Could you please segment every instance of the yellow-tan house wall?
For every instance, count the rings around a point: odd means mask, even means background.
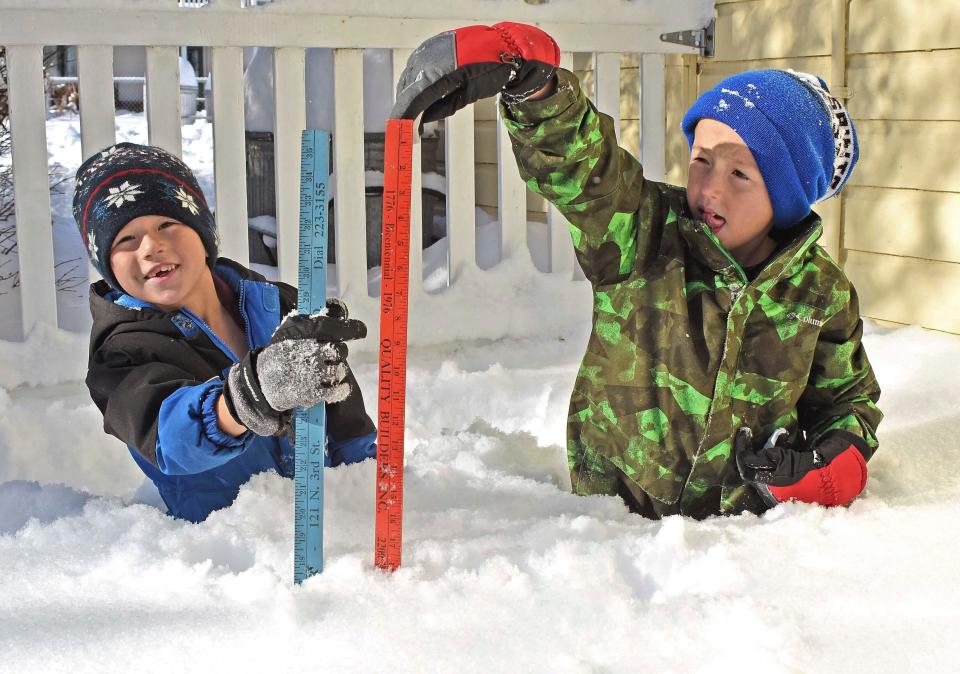
[[[960,142],[960,53],[960,1],[945,0],[717,0],[716,58],[701,61],[698,91],[704,91],[729,74],[752,68],[787,67],[819,74],[835,89],[839,78],[833,71],[835,50],[844,46],[843,74],[850,97],[845,101],[856,125],[860,142],[860,161],[841,197],[816,206],[825,220],[824,246],[842,265],[859,293],[862,314],[872,318],[960,333],[960,296],[952,290],[960,280],[960,163],[955,158]],[[836,15],[842,16],[846,6],[845,34],[838,36]]]

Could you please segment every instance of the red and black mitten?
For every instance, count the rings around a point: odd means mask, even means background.
[[[492,26],[474,25],[442,33],[426,40],[410,56],[397,84],[397,95],[391,119],[414,119],[423,112],[423,123],[442,119],[471,103],[501,93],[507,102],[514,103],[524,100],[549,82],[559,64],[559,49],[553,38],[535,26],[510,22],[502,22]]]
[[[847,431],[835,430],[824,435],[810,449],[792,445],[785,429],[778,429],[760,450],[752,449],[752,433],[749,428],[741,428],[735,437],[734,450],[737,467],[742,478],[753,485],[770,506],[792,500],[829,506],[847,506],[864,490],[867,479],[866,459],[872,452],[863,439]]]

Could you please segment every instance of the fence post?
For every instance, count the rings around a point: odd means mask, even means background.
[[[598,109],[612,118],[614,122],[614,127],[618,141],[621,136],[620,91],[620,53],[598,52],[595,56],[595,99]]]
[[[445,144],[447,184],[447,200],[446,204],[448,251],[448,283],[452,284],[465,269],[476,267],[476,234],[474,163],[474,106],[466,106],[445,120]]]
[[[660,54],[646,53],[641,55],[641,161],[646,179],[657,181],[665,180],[665,127],[666,123],[665,98],[664,56]]]
[[[500,222],[502,258],[520,260],[524,263],[531,262],[527,241],[526,186],[521,177],[512,150],[510,139],[502,120],[501,107],[497,105],[497,155],[498,177],[498,217]]]
[[[179,157],[182,153],[180,123],[180,102],[178,49],[174,47],[147,46],[146,51],[146,97],[145,102],[148,126],[148,144],[161,147]]]
[[[286,47],[274,49],[275,99],[275,143],[276,217],[277,221],[279,274],[282,281],[297,286],[301,132],[306,126],[305,87],[305,49],[297,47]]]
[[[22,331],[25,338],[38,322],[57,327],[57,309],[45,121],[46,117],[42,62],[42,45],[16,45],[6,49],[15,205],[21,298]]]
[[[349,295],[359,298],[369,297],[367,284],[366,209],[364,161],[363,98],[363,49],[337,49],[334,53],[334,103],[335,109],[334,154],[335,200],[334,217],[338,287],[340,295]]]
[[[548,224],[550,235],[550,270],[554,273],[559,273],[571,279],[573,278],[576,265],[574,252],[570,236],[568,222],[552,203],[548,203]],[[569,70],[573,69],[573,54],[569,52],[561,52],[560,67]]]
[[[246,184],[246,167],[242,47],[213,47],[213,105],[214,159],[216,202],[216,219],[222,242],[221,249],[223,255],[247,266],[249,261],[248,224]]]
[[[81,140],[82,156],[84,160],[115,142],[115,118],[113,76],[113,48],[109,46],[95,45],[82,45],[77,47],[78,91],[81,126]]]
[[[422,146],[419,140],[418,130],[414,129],[415,142],[413,146],[412,161],[410,217],[409,284],[409,297],[411,303],[416,302],[421,295],[423,275],[423,227],[422,194]],[[393,83],[398,82],[412,49],[395,49],[392,56],[393,60]]]

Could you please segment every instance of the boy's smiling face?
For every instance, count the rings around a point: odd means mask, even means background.
[[[168,312],[183,307],[205,294],[204,280],[211,277],[202,240],[194,229],[172,218],[156,215],[146,215],[131,220],[115,235],[110,252],[110,262],[113,273],[120,285],[126,293]]]
[[[774,249],[776,244],[768,235],[772,227],[773,209],[764,181],[753,155],[743,140],[729,125],[705,117],[697,123],[688,171],[687,190],[688,205],[695,217],[705,222],[714,234],[739,263],[748,266],[762,262]]]

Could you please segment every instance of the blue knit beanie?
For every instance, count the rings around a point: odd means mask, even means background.
[[[814,203],[837,194],[847,181],[858,158],[858,139],[853,123],[842,103],[830,94],[825,82],[815,76],[790,70],[753,70],[729,77],[699,97],[683,118],[681,127],[692,149],[696,125],[703,118],[714,119],[734,129],[750,149],[762,175],[773,207],[774,228],[785,229],[796,224],[808,215]]]

